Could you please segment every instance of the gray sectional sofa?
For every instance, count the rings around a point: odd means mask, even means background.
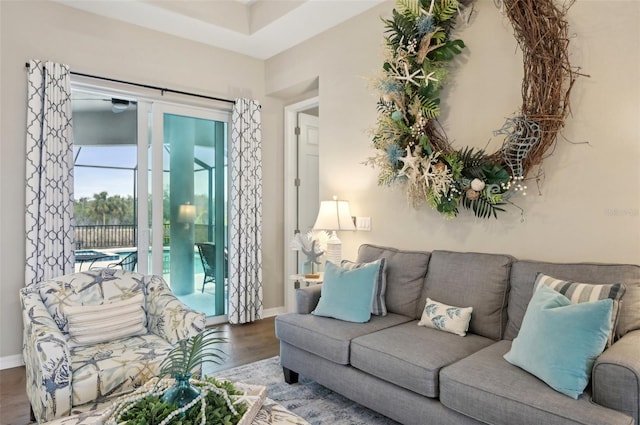
[[[315,307],[321,295],[321,285],[297,290],[297,313],[282,314],[276,318],[276,334],[280,341],[280,357],[287,382],[294,383],[301,374],[355,401],[403,424],[476,424],[481,423],[511,425],[540,424],[640,425],[640,266],[634,265],[600,264],[561,264],[519,260],[507,255],[439,251],[427,252],[406,251],[371,245],[361,245],[358,254],[358,262],[369,262],[383,257],[387,260],[386,316],[372,316],[368,323],[353,323],[309,314]],[[518,333],[531,296],[537,272],[563,279],[589,283],[623,283],[627,289],[621,302],[616,342],[602,353],[593,366],[591,382],[584,394],[575,400],[554,390],[536,377],[507,362],[503,357]],[[428,297],[453,306],[473,306],[468,334],[464,337],[416,325]]]

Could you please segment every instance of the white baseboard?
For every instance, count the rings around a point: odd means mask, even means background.
[[[24,364],[22,357],[22,355],[18,354],[14,355],[13,355],[2,357],[0,357],[0,370],[23,366]]]
[[[282,307],[277,307],[263,310],[263,318],[271,317],[279,315],[285,313],[286,311],[284,306],[280,306]]]

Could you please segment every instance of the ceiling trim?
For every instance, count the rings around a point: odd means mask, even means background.
[[[53,0],[59,3],[81,10],[190,40],[239,53],[259,59],[267,59],[280,53],[382,3],[385,0],[308,0],[252,34],[246,34],[229,29],[139,0],[119,1]],[[252,2],[246,3],[247,13],[250,13]]]

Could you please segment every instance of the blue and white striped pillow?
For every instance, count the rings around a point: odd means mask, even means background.
[[[387,310],[385,301],[387,273],[386,266],[386,258],[381,258],[369,263],[357,263],[346,260],[342,260],[341,264],[342,268],[349,270],[353,270],[369,264],[379,264],[378,271],[375,278],[376,282],[375,285],[374,296],[371,311],[372,315],[380,315],[384,316],[387,315]]]
[[[611,332],[608,339],[607,347],[611,345],[614,341],[619,313],[619,303],[627,288],[621,283],[611,284],[594,284],[577,282],[557,279],[539,272],[536,276],[534,287],[534,292],[542,285],[546,286],[565,296],[573,303],[591,302],[603,299],[613,299],[613,306],[611,316]]]

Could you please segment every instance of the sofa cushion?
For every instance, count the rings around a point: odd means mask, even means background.
[[[468,334],[464,339],[456,335],[418,326],[417,321],[413,321],[356,338],[351,343],[351,363],[354,367],[379,378],[428,397],[437,397],[439,390],[439,373],[441,368],[467,356],[491,344],[493,340],[477,335]]]
[[[528,306],[519,335],[513,341],[511,350],[503,357],[509,362],[525,370],[541,379],[558,391],[575,399],[583,392],[589,382],[594,361],[604,350],[611,328],[611,316],[613,300],[607,299],[575,304],[563,295],[546,286],[541,286],[535,292]]]
[[[144,293],[143,275],[118,269],[98,269],[66,275],[37,284],[40,296],[51,315],[64,335],[68,335],[68,321],[64,312],[64,307],[87,305],[99,305],[129,298],[136,294]]]
[[[167,341],[154,334],[148,334],[139,336],[120,339],[105,343],[88,346],[71,347],[70,351],[72,363],[72,405],[76,406],[89,402],[130,392],[159,373],[159,365],[172,347]]]
[[[517,336],[528,304],[532,296],[537,273],[543,273],[557,279],[577,281],[594,284],[610,284],[621,283],[625,285],[625,293],[620,302],[618,324],[616,330],[616,339],[633,330],[640,329],[640,266],[632,265],[599,264],[587,263],[567,263],[563,264],[531,261],[516,261],[511,268],[510,290],[508,308],[508,321],[505,333],[505,339],[511,340]]]
[[[506,312],[506,306],[509,287],[508,281],[512,261],[512,257],[505,255],[477,253],[463,253],[443,251],[434,251],[431,256],[425,285],[417,314],[421,314],[425,306],[426,297],[437,300],[442,303],[458,306],[472,307],[473,311],[469,328],[469,332],[497,340],[501,338],[507,321]]]
[[[380,264],[375,262],[352,270],[346,269],[327,261],[325,268],[324,279],[319,302],[312,314],[319,316],[330,317],[346,321],[362,323],[369,321],[371,314],[371,309],[375,293],[376,282]]]
[[[483,422],[498,425],[540,425],[566,425],[570,424],[597,425],[633,425],[633,419],[625,414],[594,404],[586,392],[575,401],[553,390],[543,382],[519,368],[506,362],[502,356],[511,349],[511,341],[502,340],[442,369],[440,376],[440,400],[445,406]]]
[[[387,261],[387,273],[386,306],[388,312],[408,316],[412,318],[418,318],[420,314],[416,314],[416,309],[418,304],[429,262],[430,253],[418,251],[407,251],[366,244],[359,247],[357,262],[371,262],[384,257]]]
[[[292,345],[325,358],[336,363],[345,365],[350,363],[350,347],[352,339],[412,320],[408,317],[395,314],[389,314],[385,316],[372,316],[370,322],[360,323],[347,322],[334,319],[307,314],[290,313],[277,316],[275,323],[276,337]]]

